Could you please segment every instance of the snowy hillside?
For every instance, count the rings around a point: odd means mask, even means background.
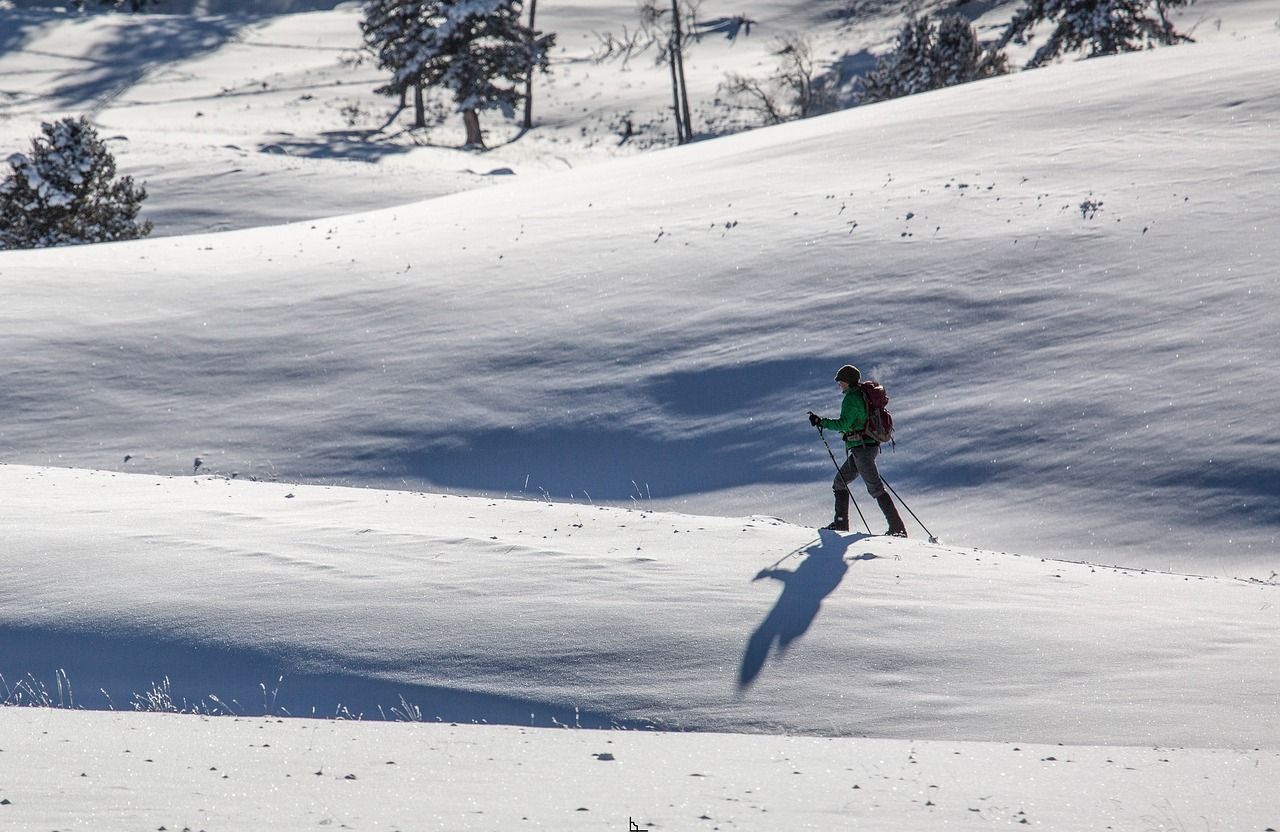
[[[729,515],[768,514],[811,525],[827,519],[830,462],[802,414],[837,406],[831,372],[849,360],[889,386],[901,436],[883,468],[919,515],[948,542],[1139,566],[1266,578],[1277,568],[1272,372],[1280,347],[1275,280],[1267,264],[1276,260],[1273,72],[1277,34],[1264,4],[1219,6],[1240,16],[1194,45],[1048,68],[672,150],[359,215],[207,236],[160,238],[129,245],[6,253],[0,260],[4,294],[0,389],[6,412],[20,414],[0,428],[0,451],[8,461],[165,473],[189,472],[197,456],[214,472],[341,484],[551,497]]]
[[[77,707],[514,724],[544,730],[288,726],[269,720],[73,719],[1,708],[0,786],[20,829],[38,829],[90,810],[109,829],[177,823],[242,828],[256,811],[290,829],[341,816],[358,828],[414,828],[405,817],[451,829],[502,829],[514,813],[555,829],[616,828],[630,815],[660,828],[711,828],[729,818],[746,828],[853,829],[859,817],[905,830],[929,818],[965,829],[1023,819],[1053,829],[1083,812],[1095,829],[1160,813],[1261,830],[1280,809],[1265,787],[1280,766],[1274,658],[1280,654],[1280,588],[1274,584],[1104,568],[892,539],[814,532],[766,518],[713,518],[534,501],[504,502],[441,495],[3,466],[1,628],[8,700]],[[427,804],[402,790],[446,778],[457,785]],[[759,741],[728,732],[880,738]],[[70,733],[80,737],[71,755],[50,753]],[[1078,802],[1092,783],[1115,799]],[[565,732],[553,725],[632,729]],[[718,733],[648,734],[652,727]]]
[[[1240,747],[1280,743],[1273,657],[1280,655],[1278,586],[1233,580],[1147,573],[804,529],[770,520],[701,517],[587,506],[187,478],[175,478],[2,467],[7,545],[3,590],[7,652],[18,668],[38,666],[56,654],[83,707],[121,707],[167,675],[171,698],[215,712],[262,713],[262,682],[271,682],[269,712],[378,715],[409,701],[446,720],[595,725],[941,739]],[[1212,722],[1198,718],[1208,708],[1222,711]]]
[[[43,118],[86,113],[112,138],[123,170],[152,185],[148,210],[161,236],[252,227],[395,205],[502,182],[512,174],[529,179],[674,144],[669,70],[650,48],[604,60],[608,45],[636,35],[640,20],[635,0],[576,0],[541,5],[537,28],[558,35],[549,74],[539,77],[535,92],[535,130],[522,136],[516,123],[488,114],[482,120],[490,150],[482,154],[461,151],[463,127],[442,100],[429,99],[432,129],[411,134],[409,114],[391,122],[395,101],[373,93],[387,75],[361,56],[361,3],[329,0],[161,0],[165,14],[69,16],[38,0],[10,0],[0,8],[0,147],[18,147],[30,140]],[[853,17],[840,13],[849,4],[787,0],[751,8],[754,34],[730,42],[719,35],[701,40],[688,52],[686,70],[696,128],[701,136],[735,129],[750,120],[718,101],[718,87],[730,71],[763,78],[776,65],[777,38],[800,30],[810,35],[816,54],[848,76],[873,64],[867,50],[884,51],[902,20],[900,3],[860,2]],[[745,11],[727,0],[708,0],[699,6],[702,20]],[[920,10],[947,6],[942,0],[928,0]]]
[[[523,137],[491,120],[489,153],[462,153],[457,119],[416,137],[388,127],[374,68],[355,65],[357,3],[189,1],[200,15],[76,15],[0,0],[0,149],[22,150],[43,117],[90,114],[128,172],[147,180],[158,235],[143,241],[0,254],[0,705],[0,727],[0,829],[642,829],[988,829],[993,823],[1056,829],[1280,830],[1280,695],[1278,307],[1277,18],[1273,2],[1200,1],[1178,19],[1197,43],[1027,72],[664,151],[665,67],[588,61],[601,33],[632,23],[631,0],[540,8],[562,45],[540,95],[540,128]],[[804,414],[838,409],[834,370],[849,361],[888,387],[899,432],[880,469],[941,543],[909,519],[909,540],[815,531],[830,518],[832,462]],[[762,37],[698,44],[688,63],[699,124],[724,127],[713,97],[724,72],[766,69],[772,32],[805,27],[829,61],[864,70],[891,39],[903,10],[877,1],[843,22],[825,4],[780,0],[760,9],[704,5],[704,14],[750,12]],[[965,4],[986,37],[1010,14],[1008,5]],[[883,523],[855,483],[874,532]]]

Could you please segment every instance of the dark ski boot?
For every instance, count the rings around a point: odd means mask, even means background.
[[[876,499],[879,506],[889,524],[886,536],[907,537],[907,531],[899,513],[889,494],[885,493]]]
[[[849,531],[849,506],[850,496],[847,491],[834,491],[835,500],[834,515],[833,522],[824,527],[825,529],[839,531]]]

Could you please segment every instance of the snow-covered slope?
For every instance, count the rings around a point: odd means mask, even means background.
[[[178,473],[198,456],[220,473],[505,495],[520,492],[728,515],[766,513],[810,524],[827,516],[829,461],[802,414],[836,408],[832,371],[847,360],[888,384],[902,435],[884,470],[928,525],[950,542],[1145,566],[1266,578],[1275,568],[1274,366],[1280,347],[1274,278],[1277,169],[1273,163],[1275,32],[1257,20],[1251,35],[1040,70],[526,182],[520,181],[370,214],[258,230],[0,255],[4,411],[0,450],[8,461]]]
[[[1065,830],[1274,829],[1279,807],[1269,791],[1280,771],[1276,752],[1114,747],[1101,748],[705,734],[666,734],[298,720],[205,719],[147,714],[98,714],[0,709],[0,802],[5,830],[36,832],[91,822],[99,832],[157,829],[312,830],[320,828],[482,830],[816,830],[988,830],[995,826]]]
[[[78,713],[36,708],[0,708],[0,820],[6,830],[39,830],[89,822],[95,830],[158,828],[298,829],[342,823],[354,828],[555,829],[639,828],[851,829],[988,828],[993,821],[1063,828],[1268,828],[1280,810],[1270,786],[1280,764],[1275,669],[1280,647],[1277,585],[1209,577],[1136,572],[890,539],[813,532],[766,518],[698,517],[602,507],[339,488],[2,466],[0,658],[8,702],[86,708],[200,711],[220,718]],[[410,721],[506,722],[522,728],[278,720],[287,713]],[[601,733],[529,726],[642,728]],[[652,726],[702,731],[660,734]]]
[[[24,148],[42,119],[87,113],[112,141],[123,171],[150,183],[147,211],[160,237],[250,227],[395,205],[500,182],[510,173],[530,179],[674,143],[668,67],[657,64],[655,46],[601,62],[607,43],[637,34],[639,11],[634,0],[564,0],[538,9],[538,28],[558,35],[548,74],[537,77],[534,131],[521,135],[518,122],[487,113],[482,120],[490,150],[484,154],[462,151],[463,125],[444,95],[428,91],[430,130],[409,132],[410,114],[393,120],[394,100],[374,93],[388,75],[361,53],[362,3],[327,0],[165,0],[154,14],[69,14],[20,0],[15,10],[0,2],[0,147]],[[729,71],[764,77],[775,64],[776,39],[787,32],[805,30],[825,62],[843,64],[854,51],[865,64],[867,47],[880,49],[891,40],[903,13],[898,3],[861,3],[858,15],[847,19],[828,3],[786,0],[752,8],[753,35],[730,42],[718,35],[691,46],[685,65],[696,126],[702,136],[739,127],[745,120],[719,101],[717,89]],[[744,11],[729,0],[709,0],[699,5],[703,20]],[[928,0],[920,9],[941,7],[941,0]]]
[[[547,101],[545,129],[483,157],[326,130],[348,81],[367,104],[370,70],[340,68],[356,7],[286,17],[67,17],[1,6],[0,137],[25,139],[40,116],[91,106],[130,172],[154,172],[155,206],[188,228],[243,230],[0,256],[0,693],[6,703],[237,714],[223,719],[0,708],[0,828],[438,828],[975,829],[1001,823],[1096,829],[1280,828],[1274,781],[1280,730],[1275,418],[1277,198],[1274,10],[1269,2],[1200,2],[1197,45],[1059,66],[650,155],[606,141],[617,104],[583,105],[579,95],[625,89],[629,108],[660,107],[664,89],[566,52]],[[901,438],[881,468],[945,544],[812,532],[829,511],[831,464],[803,414],[837,407],[832,371],[847,360],[889,385]],[[691,60],[698,90],[763,58],[717,42]],[[458,726],[366,725],[279,719],[283,714],[456,721]],[[623,20],[617,6],[580,6],[578,40]],[[881,45],[898,12],[837,31],[880,33],[840,53]],[[777,19],[818,21],[821,8],[776,3]],[[552,724],[644,730],[559,731]]]
[[[0,586],[7,666],[64,672],[81,707],[129,707],[132,694],[153,691],[213,712],[252,713],[270,712],[383,715],[407,704],[448,720],[631,726],[932,739],[1231,747],[1280,744],[1274,658],[1280,655],[1280,586],[1226,579],[1138,572],[800,528],[771,520],[699,517],[589,506],[190,478],[177,479],[6,466],[0,469],[6,544]]]

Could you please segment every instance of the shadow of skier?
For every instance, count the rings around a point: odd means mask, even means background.
[[[769,578],[783,582],[783,592],[773,608],[749,639],[741,663],[738,684],[739,690],[744,690],[752,684],[762,670],[770,650],[776,642],[778,654],[784,654],[792,642],[806,633],[817,615],[823,600],[841,584],[850,564],[844,557],[850,545],[861,540],[864,536],[845,536],[829,530],[821,530],[818,544],[803,551],[808,555],[794,570],[767,568],[758,573],[753,580]],[[876,555],[866,552],[853,560],[874,560]]]

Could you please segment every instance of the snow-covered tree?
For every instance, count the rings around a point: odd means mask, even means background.
[[[376,57],[380,68],[395,70],[400,65],[408,61],[411,47],[410,41],[417,28],[416,8],[404,0],[367,0],[360,26],[365,45]],[[408,91],[412,89],[415,96],[415,113],[414,126],[420,128],[426,126],[422,78],[401,77],[397,70],[391,81],[375,90],[379,94],[399,96],[400,110],[404,108]]]
[[[463,115],[467,131],[466,144],[479,147],[484,145],[479,119],[481,110],[496,109],[511,118],[524,94],[522,85],[532,71],[547,69],[547,54],[554,41],[554,34],[540,34],[521,24],[522,0],[368,0],[361,25],[366,45],[377,55],[379,66],[392,71],[392,80],[378,91],[398,95],[411,88],[419,93],[418,126],[423,126],[419,91],[424,87],[441,87],[452,92],[455,109]]]
[[[116,162],[92,126],[83,117],[42,124],[43,135],[33,140],[30,156],[19,152],[8,156],[9,173],[0,183],[0,249],[30,248],[133,239],[150,234],[152,222],[136,220],[147,191],[128,176],[116,178]]]
[[[1192,41],[1190,37],[1176,32],[1168,17],[1169,9],[1189,5],[1192,0],[1029,0],[1010,21],[996,47],[1002,49],[1010,42],[1024,44],[1032,40],[1034,28],[1047,21],[1054,21],[1055,27],[1048,39],[1026,64],[1026,68],[1037,67],[1064,54],[1084,51],[1091,57],[1134,51],[1160,44],[1165,45]]]
[[[925,16],[909,20],[899,33],[896,50],[878,60],[875,68],[860,82],[862,103],[867,103],[895,98],[999,75],[1007,71],[1007,62],[1002,53],[982,47],[973,28],[966,19],[958,15],[946,15],[935,23]]]

